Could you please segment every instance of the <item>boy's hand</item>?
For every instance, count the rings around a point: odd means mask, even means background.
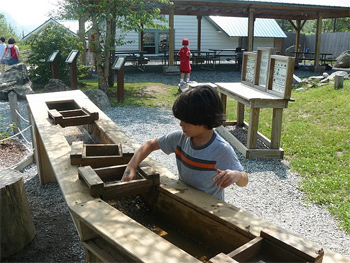
[[[121,181],[124,182],[130,181],[134,179],[136,175],[136,170],[131,168],[131,169],[127,167],[123,174]]]
[[[246,179],[248,178],[243,178],[246,174],[245,172],[234,170],[227,170],[223,171],[219,169],[217,169],[218,174],[215,176],[214,181],[217,181],[216,186],[221,186],[219,187],[225,188],[229,186],[230,185],[237,183]],[[244,186],[240,184],[239,184],[239,186]],[[243,184],[246,185],[246,183]]]

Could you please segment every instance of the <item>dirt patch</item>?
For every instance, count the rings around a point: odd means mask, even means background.
[[[147,94],[163,94],[167,92],[167,88],[166,86],[161,84],[156,84],[158,85],[150,85],[146,87],[144,87],[143,91]]]
[[[23,158],[29,154],[29,152],[27,148],[20,142],[16,140],[12,139],[11,139],[1,143],[0,144],[0,168],[3,167],[10,167],[20,162]]]

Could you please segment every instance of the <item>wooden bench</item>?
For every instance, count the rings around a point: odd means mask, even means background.
[[[241,82],[223,83],[215,83],[218,91],[221,95],[225,113],[227,109],[227,96],[237,101],[237,121],[227,121],[225,125],[226,127],[231,126],[240,127],[247,132],[246,143],[232,135],[225,127],[219,127],[217,131],[224,137],[247,158],[283,158],[284,151],[280,147],[282,116],[283,109],[288,107],[288,102],[291,101],[291,91],[293,78],[294,62],[294,58],[283,56],[273,55],[273,49],[265,48],[258,48],[257,52],[245,52],[243,56],[242,75]],[[259,116],[261,108],[272,108],[273,110],[271,133],[271,140],[258,132]],[[249,123],[244,122],[244,114],[245,106],[250,107]],[[257,142],[259,138],[267,147],[265,148],[257,148]]]

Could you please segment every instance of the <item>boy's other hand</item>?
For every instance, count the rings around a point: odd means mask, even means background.
[[[219,169],[217,169],[217,173],[219,173],[215,176],[214,181],[217,181],[216,186],[221,186],[219,187],[225,188],[229,186],[230,185],[237,183],[242,177],[242,173],[241,171],[233,170],[227,170],[223,171]]]

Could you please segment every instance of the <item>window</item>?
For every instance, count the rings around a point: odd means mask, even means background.
[[[162,53],[166,50],[168,49],[169,39],[169,35],[168,31],[162,31],[154,29],[155,30],[145,30],[144,34],[143,35],[143,50],[147,52],[149,54],[155,54]]]

